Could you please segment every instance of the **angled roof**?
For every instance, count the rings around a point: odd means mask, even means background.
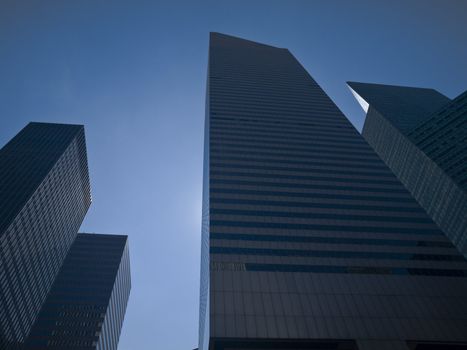
[[[268,45],[241,38],[216,32],[210,32],[210,46],[215,46],[217,47],[226,46],[230,48],[241,47],[259,47],[275,49],[281,49],[270,45]]]
[[[450,102],[450,99],[437,91],[433,89],[427,88],[409,87],[388,85],[354,82],[348,82],[347,84],[358,101],[366,112],[371,108],[376,110],[381,114],[403,133],[407,133],[424,121],[428,119],[431,115]]]

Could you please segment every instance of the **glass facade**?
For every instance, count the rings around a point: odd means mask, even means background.
[[[0,150],[0,350],[35,349],[79,349],[116,350],[130,290],[130,272],[127,236],[87,234],[78,234],[79,228],[91,203],[91,198],[84,130],[82,125],[30,123]]]
[[[27,349],[35,350],[44,349],[81,349],[116,350],[130,291],[130,274],[127,236],[117,235],[84,234],[80,233],[75,240],[58,275],[27,341]]]
[[[465,192],[467,192],[467,150],[465,146],[467,139],[467,90],[424,122],[418,125],[408,133],[408,137],[412,140],[414,144],[436,163],[440,167],[444,170],[449,177]]]
[[[448,341],[467,342],[467,262],[423,210],[385,164],[289,51],[213,32],[210,39],[206,106],[199,345],[200,349],[380,349],[408,349],[409,341]]]
[[[6,145],[0,151],[0,348],[4,349],[22,343],[26,339],[52,284],[85,216],[91,201],[84,132],[84,126],[40,123],[30,123]]]
[[[367,102],[369,106],[362,134],[369,143],[386,163],[431,217],[463,254],[467,257],[467,150],[465,146],[467,139],[467,91],[452,101],[432,89],[387,86],[383,85],[350,82],[349,85],[356,95]]]

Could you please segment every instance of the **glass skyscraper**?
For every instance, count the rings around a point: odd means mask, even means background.
[[[130,287],[127,236],[78,234],[78,230],[91,203],[91,198],[84,130],[83,125],[73,125],[42,123],[30,123],[0,150],[0,349],[28,349],[30,344],[35,349],[57,348],[64,349],[116,349]]]
[[[0,333],[0,348],[24,342],[50,289],[90,205],[91,201],[84,132],[84,126],[41,123],[30,123],[7,144],[0,151]]]
[[[130,291],[130,273],[127,237],[122,235],[85,234],[79,233],[69,252],[27,341],[27,350],[52,349],[74,349],[116,350]]]
[[[362,135],[375,150],[432,218],[463,254],[467,255],[467,91],[452,100],[432,89],[349,82],[349,86],[366,112],[366,117]]]
[[[467,345],[467,262],[325,93],[288,50],[212,32],[210,39],[207,87],[205,131],[199,349],[335,349],[384,350],[433,349],[437,346],[455,349]]]

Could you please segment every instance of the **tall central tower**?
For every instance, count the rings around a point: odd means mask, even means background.
[[[287,49],[281,49],[212,32],[210,40],[206,112],[200,310],[200,349],[389,349],[393,350],[424,349],[440,343],[447,347],[467,343],[467,263],[330,99]]]

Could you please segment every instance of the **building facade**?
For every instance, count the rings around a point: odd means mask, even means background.
[[[6,145],[0,151],[0,323],[0,348],[21,344],[26,339],[44,301],[82,222],[91,202],[84,131],[84,126],[40,123],[30,123]]]
[[[433,89],[428,89],[348,82],[349,86],[366,111],[366,117],[362,135],[391,169],[414,197],[463,254],[467,257],[467,146],[467,91],[452,101]]]
[[[33,350],[48,349],[77,349],[116,350],[130,291],[130,272],[127,236],[120,235],[84,234],[80,233],[75,240],[34,325],[27,341],[27,349]]]
[[[467,345],[467,262],[330,99],[287,49],[273,47],[213,32],[210,36],[205,132],[199,349],[392,349],[431,349],[442,344],[447,349]]]
[[[0,150],[0,349],[90,349],[103,350],[116,349],[130,289],[128,245],[126,236],[83,234],[78,234],[79,228],[91,203],[90,185],[87,160],[84,129],[83,125],[73,125],[42,123],[30,123]]]

